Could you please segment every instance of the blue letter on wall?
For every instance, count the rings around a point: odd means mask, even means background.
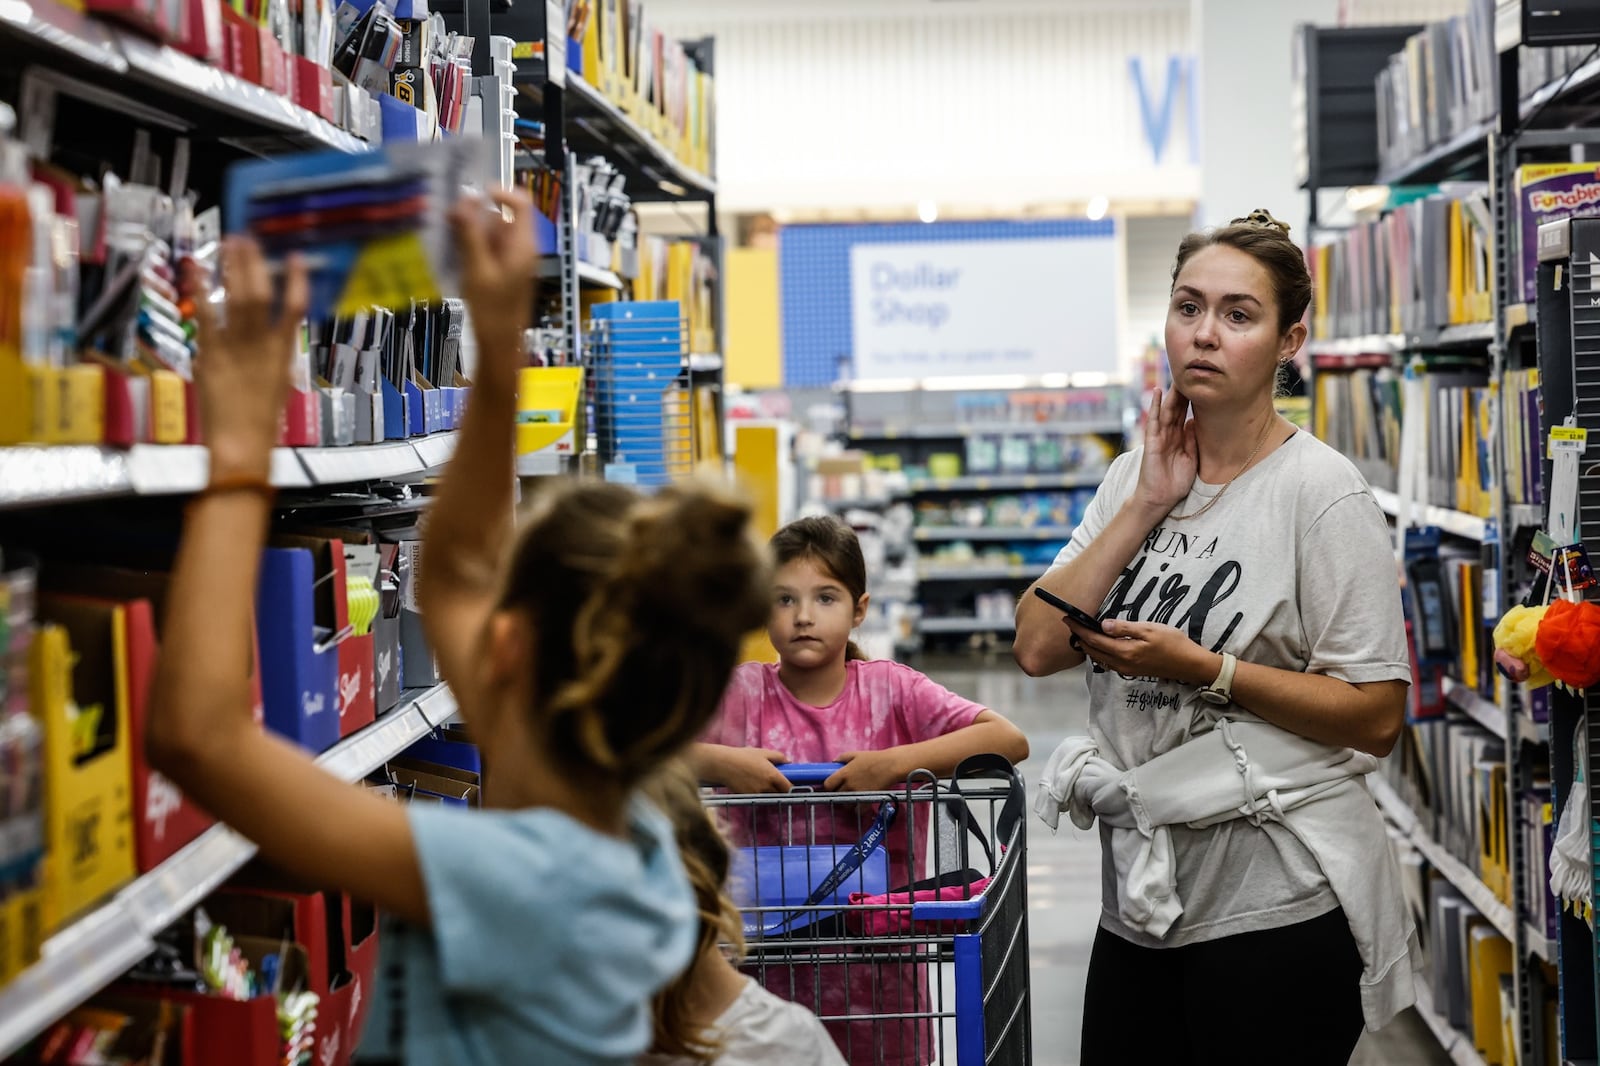
[[[1159,112],[1154,108],[1144,75],[1141,56],[1129,57],[1129,70],[1138,98],[1144,135],[1157,165],[1161,164],[1170,134],[1176,95],[1180,86],[1187,80],[1190,105],[1188,109],[1188,138],[1192,163],[1198,161],[1198,143],[1194,102],[1195,95],[1191,64],[1183,55],[1168,56],[1165,83]]]

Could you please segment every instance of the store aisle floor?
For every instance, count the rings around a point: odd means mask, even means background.
[[[1036,1066],[1077,1066],[1085,972],[1100,910],[1099,852],[1097,832],[1080,832],[1066,823],[1054,837],[1038,820],[1029,821],[1029,879],[1032,968],[1034,1059]],[[1027,734],[1033,754],[1022,768],[1030,786],[1049,754],[1064,736],[1085,730],[1088,701],[1080,672],[1034,680],[1023,675],[1006,654],[990,656],[930,656],[912,662],[940,683],[1007,716]],[[1351,1066],[1446,1066],[1450,1061],[1416,1015],[1409,1012],[1379,1034],[1364,1037]]]

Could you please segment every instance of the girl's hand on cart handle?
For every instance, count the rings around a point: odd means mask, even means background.
[[[791,789],[791,783],[778,767],[791,761],[787,754],[774,750],[703,744],[698,757],[700,776],[709,783],[722,786],[737,794],[788,793]]]
[[[904,782],[908,773],[895,749],[843,753],[835,760],[844,765],[822,784],[825,791],[880,791]]]

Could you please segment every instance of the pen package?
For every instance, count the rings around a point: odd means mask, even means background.
[[[290,252],[302,254],[310,273],[310,318],[354,315],[371,307],[403,308],[415,301],[432,301],[456,287],[456,264],[447,213],[477,169],[478,139],[459,138],[433,144],[391,143],[378,150],[356,154],[329,152],[252,161],[234,165],[228,172],[224,197],[224,219],[229,231],[253,235],[275,267]]]

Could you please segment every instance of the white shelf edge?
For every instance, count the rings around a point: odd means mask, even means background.
[[[1073,529],[1069,527],[980,527],[968,528],[948,526],[918,527],[914,532],[914,539],[922,541],[995,540],[1044,540],[1059,539],[1065,541],[1071,537]]]
[[[1319,338],[1306,341],[1306,352],[1313,357],[1327,356],[1347,358],[1368,355],[1392,355],[1404,349],[1408,338],[1402,334],[1373,334],[1343,338]]]
[[[54,934],[43,946],[43,958],[0,989],[0,1059],[12,1053],[63,1015],[120,976],[154,949],[154,937],[212,892],[255,854],[256,847],[229,827],[216,824],[154,870],[125,885],[103,903]],[[442,683],[414,695],[405,703],[323,753],[317,762],[346,781],[357,781],[456,713],[454,697]]]
[[[1508,940],[1515,942],[1516,924],[1511,908],[1498,899],[1478,877],[1431,836],[1415,815],[1384,779],[1373,773],[1366,778],[1377,803],[1423,856],[1465,896],[1469,903]]]
[[[1058,474],[1031,474],[969,475],[953,478],[920,478],[909,481],[906,491],[911,494],[939,492],[986,491],[1020,491],[1049,490],[1098,486],[1104,479],[1105,471],[1089,472],[1069,472]]]
[[[1025,566],[996,566],[950,567],[930,566],[918,570],[918,581],[1018,580],[1034,580],[1048,572],[1050,567],[1043,565]]]
[[[692,372],[705,373],[720,371],[724,368],[724,360],[722,355],[717,353],[691,353],[688,358],[688,367]]]
[[[1425,524],[1436,526],[1445,532],[1481,543],[1485,535],[1485,520],[1465,513],[1429,505],[1417,508],[1414,501],[1414,515]],[[1398,518],[1400,507],[1398,495],[1385,489],[1371,488],[1372,492],[1382,509],[1390,516]]]
[[[424,469],[423,460],[409,440],[397,440],[378,444],[366,444],[336,447],[308,447],[295,450],[315,485],[329,485],[402,476],[419,473]]]
[[[1415,974],[1416,998],[1415,1009],[1453,1063],[1457,1066],[1488,1066],[1466,1035],[1454,1029],[1447,1020],[1436,1012],[1432,999],[1431,989],[1424,977]]]
[[[1496,737],[1503,740],[1507,737],[1507,717],[1503,708],[1484,697],[1473,689],[1455,678],[1446,676],[1443,681],[1443,691],[1447,701],[1453,707],[1465,713]]]
[[[976,434],[993,434],[997,435],[1024,433],[1064,436],[1102,435],[1125,432],[1127,427],[1121,420],[1108,420],[1076,422],[1028,423],[955,423],[912,426],[885,426],[874,428],[862,427],[849,430],[849,437],[858,440],[874,440],[962,438]]]
[[[918,621],[919,633],[934,634],[995,633],[1015,631],[1014,621],[967,618],[923,618]]]

